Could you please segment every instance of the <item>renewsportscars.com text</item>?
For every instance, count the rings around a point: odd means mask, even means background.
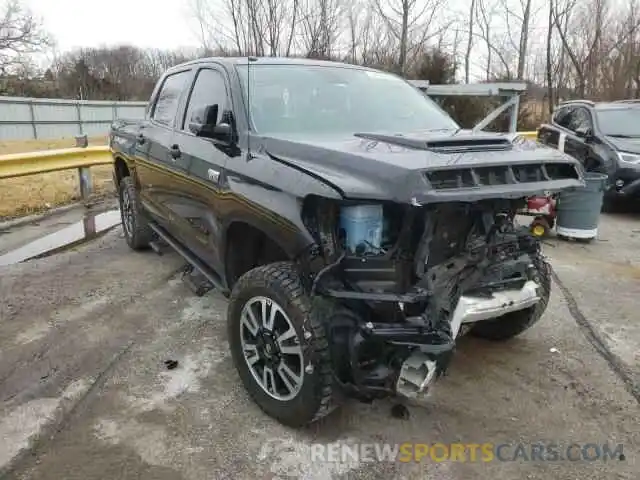
[[[617,444],[585,442],[561,444],[557,443],[440,443],[366,444],[312,444],[310,449],[311,461],[330,462],[347,462],[351,461],[368,462],[482,462],[577,462],[620,461],[625,459],[623,444]]]

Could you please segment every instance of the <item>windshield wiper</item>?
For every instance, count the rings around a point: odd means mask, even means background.
[[[635,135],[617,134],[608,134],[606,135],[611,137],[618,138],[640,138],[640,135]]]

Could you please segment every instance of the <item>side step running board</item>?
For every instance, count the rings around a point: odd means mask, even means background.
[[[171,247],[201,274],[219,291],[224,295],[228,296],[230,292],[224,286],[222,281],[218,275],[198,258],[184,247],[165,230],[154,222],[149,222],[149,227],[167,244]]]
[[[163,242],[159,239],[154,239],[156,240],[152,240],[149,244],[150,246],[154,251],[154,252],[160,256],[162,256],[165,252],[165,247],[167,247],[166,243]]]

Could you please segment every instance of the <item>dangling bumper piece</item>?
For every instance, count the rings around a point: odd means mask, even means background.
[[[506,314],[534,306],[541,298],[538,291],[539,287],[537,283],[530,280],[519,290],[507,290],[493,293],[490,298],[471,296],[461,296],[453,313],[450,320],[452,338],[456,338],[462,324],[494,319]],[[428,393],[428,388],[438,376],[438,371],[441,367],[438,357],[417,349],[403,362],[396,385],[396,393],[402,396],[410,398],[417,398]]]

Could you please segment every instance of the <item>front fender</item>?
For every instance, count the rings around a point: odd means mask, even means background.
[[[301,218],[302,200],[286,192],[274,190],[259,184],[240,181],[238,178],[230,177],[229,182],[230,190],[224,203],[223,228],[223,244],[227,246],[227,236],[230,226],[237,222],[242,222],[259,230],[278,245],[291,259],[295,258],[315,241],[306,228]]]

